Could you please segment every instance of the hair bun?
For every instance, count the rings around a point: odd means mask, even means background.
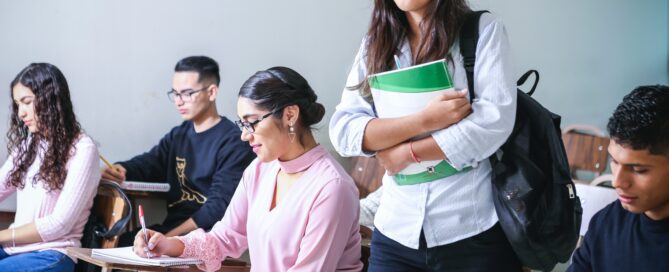
[[[325,107],[321,104],[317,102],[312,102],[308,107],[305,112],[303,116],[308,117],[304,120],[306,124],[304,125],[310,126],[318,123],[321,121],[325,114]]]

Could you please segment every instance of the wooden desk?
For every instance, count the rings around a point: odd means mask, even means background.
[[[102,272],[112,271],[112,269],[116,269],[136,271],[171,271],[190,272],[201,271],[194,265],[190,266],[168,267],[134,265],[113,263],[100,260],[91,257],[92,250],[87,248],[74,248],[70,247],[66,249],[68,255],[83,261],[93,264],[102,268]],[[245,262],[233,259],[226,259],[222,264],[220,271],[229,272],[246,272],[250,271],[250,266]]]

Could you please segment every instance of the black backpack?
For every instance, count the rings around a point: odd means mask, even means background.
[[[560,126],[561,117],[544,108],[540,103],[530,97],[535,90],[539,79],[539,73],[535,70],[530,70],[518,79],[517,85],[523,85],[530,75],[534,74],[536,79],[529,93],[517,89],[517,105],[515,123],[512,133],[500,149],[501,157],[494,153],[490,158],[492,169],[493,199],[500,224],[515,252],[524,266],[539,270],[550,270],[559,262],[566,262],[570,257],[577,243],[581,223],[582,207],[571,178],[567,158],[561,137]],[[475,11],[468,16],[460,31],[460,50],[463,57],[468,83],[470,98],[474,98],[473,75],[476,56],[476,49],[479,36],[479,21],[481,14],[488,11]]]
[[[103,239],[111,239],[121,234],[131,218],[132,214],[132,206],[130,201],[121,187],[117,183],[101,179],[99,187],[114,191],[122,197],[127,209],[123,216],[109,229],[106,228],[103,218],[95,213],[98,203],[95,203],[91,210],[91,213],[86,223],[81,240],[81,248],[100,248],[102,244]],[[101,271],[100,267],[80,260],[75,267],[75,271],[80,272],[90,272]]]

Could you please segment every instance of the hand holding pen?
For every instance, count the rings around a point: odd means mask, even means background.
[[[144,243],[149,244],[149,237],[146,233],[146,223],[144,220],[144,208],[143,210],[141,203],[139,206],[139,223],[142,227],[142,233],[144,233]],[[148,253],[149,258],[151,258],[151,253]],[[146,251],[148,252],[148,248]]]
[[[141,227],[141,232],[143,233],[144,243],[147,246],[143,249],[146,253],[147,257],[151,258],[153,256],[150,252],[150,248],[152,248],[152,247],[149,242],[149,237],[147,233],[147,230],[144,217],[144,212],[141,203],[138,207],[139,215],[139,219]]]
[[[139,213],[139,218],[142,229],[136,234],[133,249],[136,255],[146,258],[159,257],[165,255],[173,257],[179,256],[183,253],[184,245],[179,239],[172,237],[170,238],[166,237],[161,233],[146,228],[143,209],[141,205],[138,207]]]

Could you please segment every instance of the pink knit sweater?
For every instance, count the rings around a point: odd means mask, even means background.
[[[25,176],[26,181],[24,189],[18,189],[14,187],[7,187],[6,183],[7,177],[13,166],[13,158],[11,154],[0,170],[0,202],[15,192],[17,192],[17,208],[14,222],[10,228],[14,228],[34,222],[38,232],[43,242],[19,245],[15,247],[7,246],[3,248],[9,255],[19,253],[52,249],[65,253],[65,247],[81,247],[80,241],[85,224],[89,216],[100,178],[100,172],[97,147],[91,138],[83,134],[75,144],[73,155],[66,164],[67,174],[62,190],[48,192],[44,189],[42,181],[32,184],[33,177],[37,174],[42,161],[43,147]]]

